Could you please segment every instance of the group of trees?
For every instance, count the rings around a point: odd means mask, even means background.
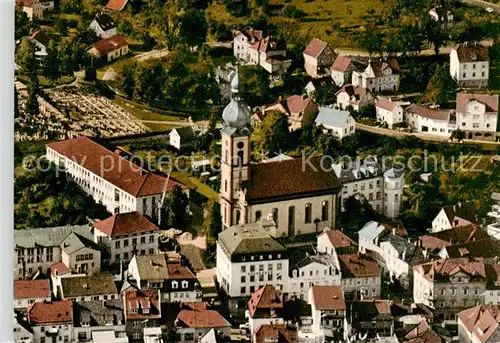
[[[222,230],[222,220],[220,212],[220,204],[212,200],[206,203],[204,212],[206,213],[204,218],[203,227],[206,238],[207,247],[204,253],[204,260],[209,263],[215,263],[216,247],[216,242],[219,234]]]

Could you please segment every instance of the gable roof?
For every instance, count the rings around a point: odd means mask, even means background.
[[[109,53],[116,50],[122,48],[120,47],[128,46],[128,42],[127,41],[121,34],[118,34],[111,37],[102,40],[96,43],[92,44],[92,47],[97,50],[97,51],[101,56],[105,56]]]
[[[38,246],[52,247],[59,246],[66,237],[72,232],[73,232],[90,239],[92,238],[91,229],[88,225],[80,225],[76,226],[63,226],[44,228],[37,228],[21,230],[14,230],[14,239],[15,247],[22,248],[34,248]]]
[[[480,342],[487,342],[492,335],[500,329],[500,306],[487,306],[479,305],[465,310],[458,313],[459,325],[462,324],[468,332]]]
[[[325,49],[328,45],[327,43],[316,38],[313,38],[308,44],[305,49],[303,53],[312,57],[317,58]]]
[[[112,323],[117,326],[118,322],[123,323],[123,299],[117,299],[102,301],[90,301],[76,302],[73,309],[74,317],[74,326],[80,327],[85,323],[90,323],[91,326],[103,326],[110,325],[107,323]]]
[[[48,302],[37,302],[28,306],[27,310],[28,320],[31,325],[47,325],[59,323],[72,323],[73,319],[73,304],[71,300],[60,300],[62,301]]]
[[[43,298],[50,297],[51,294],[50,281],[49,279],[39,279],[37,280],[14,280],[14,299],[39,298]]]
[[[489,57],[488,48],[479,44],[475,43],[467,43],[463,44],[457,44],[452,47],[452,51],[456,51],[458,58],[461,63],[468,62],[480,62],[489,61]]]
[[[95,15],[94,19],[101,28],[102,30],[107,31],[116,28],[116,24],[112,17],[106,13],[100,12]]]
[[[341,231],[337,229],[328,229],[330,230],[326,230],[320,235],[326,235],[326,236],[333,247],[338,248],[348,247],[353,245],[357,245],[355,242]]]
[[[283,307],[283,303],[281,299],[280,294],[272,285],[266,285],[253,293],[250,299],[247,303],[250,317],[253,318],[257,311],[259,314],[259,319],[264,313],[266,318],[270,316],[269,310],[282,309]]]
[[[496,289],[500,289],[500,264],[496,263],[498,264],[489,264],[485,265],[485,269],[487,278],[488,285],[487,283],[487,290]]]
[[[109,0],[106,6],[107,9],[118,11],[122,11],[126,5],[128,1],[129,0]]]
[[[448,120],[449,116],[449,111],[443,110],[434,109],[422,106],[418,104],[412,104],[406,108],[405,111],[408,112],[424,117],[432,119],[441,120]]]
[[[169,134],[169,137],[175,130],[181,138],[181,139],[186,140],[191,140],[195,138],[196,137],[196,133],[192,126],[183,126],[182,127],[178,127],[173,129],[172,130]]]
[[[492,238],[485,238],[487,239],[473,241],[460,244],[452,245],[445,247],[448,258],[473,257],[493,258],[499,256],[500,256],[500,241]]]
[[[29,36],[29,40],[35,40],[40,43],[46,47],[48,47],[49,43],[50,43],[50,39],[46,33],[43,30],[39,29],[35,31]]]
[[[175,325],[177,326],[193,328],[217,328],[230,327],[231,325],[220,313],[214,310],[202,309],[195,309],[193,310],[181,310],[178,314],[175,321]]]
[[[262,30],[250,29],[246,29],[242,30],[233,30],[232,34],[234,38],[241,34],[243,34],[246,38],[250,40],[253,38],[257,39],[258,40],[262,39]]]
[[[101,250],[100,246],[90,239],[78,234],[79,233],[71,232],[61,243],[61,247],[64,252],[68,254],[71,254],[85,247],[95,250],[99,251]]]
[[[322,87],[326,87],[329,86],[333,88],[334,87],[334,83],[332,77],[330,76],[324,76],[326,77],[318,78],[314,78],[309,81],[313,86],[315,90],[316,90]]]
[[[313,99],[307,97],[303,95],[294,95],[287,97],[285,100],[286,105],[290,113],[299,113],[304,111],[311,102],[314,102]]]
[[[457,93],[456,102],[456,111],[460,113],[467,113],[467,106],[469,102],[474,101],[478,101],[486,106],[486,112],[498,112],[498,108],[499,96],[497,95],[484,94],[462,93]]]
[[[346,306],[343,292],[341,286],[312,286],[310,289],[311,298],[310,296],[309,302],[318,310],[346,310]]]
[[[359,237],[365,237],[373,241],[376,237],[380,236],[386,229],[384,226],[375,221],[370,221],[361,228],[358,232]]]
[[[422,320],[417,326],[406,334],[404,338],[404,343],[441,343],[442,341],[441,337],[437,333],[433,331],[431,327],[428,325],[426,320]]]
[[[475,240],[480,240],[489,238],[488,232],[482,228],[473,224],[467,225],[453,226],[453,228],[422,236],[420,238],[422,248],[428,249],[432,252],[438,251],[447,246],[466,243]]]
[[[393,111],[399,106],[399,104],[387,99],[383,98],[379,98],[375,104],[375,106],[392,112]]]
[[[112,274],[96,274],[85,276],[65,277],[61,279],[61,285],[64,298],[72,298],[84,296],[91,296],[113,294],[119,294]]]
[[[348,68],[352,62],[351,58],[344,56],[338,55],[335,60],[331,67],[331,70],[342,72],[345,72]]]
[[[280,343],[294,343],[298,342],[297,328],[293,326],[284,324],[263,324],[258,327],[255,331],[255,343],[279,342]]]
[[[364,254],[342,254],[338,255],[342,278],[372,277],[377,277],[381,275],[381,273],[377,263],[375,260],[369,257]]]
[[[145,232],[150,232],[159,230],[159,228],[139,212],[129,212],[125,213],[117,213],[103,220],[99,220],[93,223],[93,226],[103,233],[110,237],[115,237]]]
[[[196,276],[186,267],[174,262],[169,261],[169,255],[161,253],[159,254],[140,256],[136,255],[135,258],[137,264],[137,268],[141,279],[144,280],[191,279],[196,279]]]
[[[349,96],[351,101],[353,96],[355,99],[356,100],[360,100],[365,94],[370,93],[370,91],[363,87],[358,86],[354,86],[351,84],[347,84],[343,86],[342,87],[336,94],[337,95],[342,92],[346,92]]]
[[[368,300],[361,300],[353,301],[349,303],[349,313],[352,313],[353,321],[359,325],[359,322],[372,321],[389,321],[393,319],[391,311],[390,300],[380,299],[370,299]]]
[[[131,319],[133,320],[161,318],[161,305],[159,297],[159,291],[153,290],[140,290],[134,289],[132,290],[128,290],[124,292],[124,312],[127,320]]]
[[[297,158],[293,159],[262,163],[252,163],[249,165],[250,173],[249,171],[250,179],[242,184],[242,188],[247,190],[247,202],[252,203],[273,201],[288,198],[295,198],[304,196],[304,194],[316,194],[320,193],[325,194],[337,193],[341,190],[341,185],[336,175],[332,172],[329,159],[323,161],[322,156],[315,156],[308,159]]]
[[[164,189],[167,178],[163,176],[149,172],[106,148],[86,136],[80,137],[53,143],[47,144],[47,147],[53,150],[78,164],[84,168],[101,177],[115,186],[135,197],[140,197],[158,194],[162,194]],[[179,182],[171,178],[168,180],[167,191],[172,190],[176,185],[186,189],[186,186]]]
[[[319,106],[319,112],[315,120],[315,125],[323,125],[329,127],[344,128],[347,124],[347,120],[351,115],[349,111],[341,110],[327,107]]]
[[[459,203],[452,205],[444,206],[442,209],[446,215],[450,223],[454,226],[455,219],[463,219],[472,223],[477,223],[477,214],[475,206],[472,201],[465,201],[467,202]]]
[[[458,273],[465,273],[473,278],[486,279],[485,267],[482,256],[477,258],[459,258],[441,259],[421,264],[414,267],[415,270],[421,274],[425,278],[432,281],[446,280],[450,277]]]

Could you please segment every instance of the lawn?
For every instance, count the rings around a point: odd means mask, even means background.
[[[183,117],[171,115],[162,114],[149,110],[146,106],[123,98],[119,96],[115,96],[114,102],[125,109],[131,113],[137,118],[141,120],[158,121],[168,121],[181,122],[185,119]]]
[[[168,124],[152,123],[148,122],[144,122],[142,123],[154,132],[159,132],[172,130],[174,128],[179,127],[179,125]]]
[[[46,77],[42,75],[38,75],[40,86],[44,88],[50,88],[58,85],[71,83],[74,79],[74,77],[72,76],[62,76],[55,84],[51,84],[46,78]],[[19,74],[15,76],[19,81],[25,84],[27,84],[28,80],[27,76]]]
[[[171,176],[181,182],[185,184],[190,188],[194,189],[198,192],[202,194],[210,200],[219,201],[219,193],[200,181],[198,178],[191,176],[185,172],[172,171]]]

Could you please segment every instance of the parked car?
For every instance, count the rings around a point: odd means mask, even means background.
[[[489,7],[487,7],[486,10],[487,12],[491,13],[495,10],[493,8]]]

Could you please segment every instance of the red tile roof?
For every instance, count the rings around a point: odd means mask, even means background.
[[[214,310],[183,310],[179,312],[175,321],[175,325],[180,327],[201,328],[217,328],[230,327],[231,325],[220,313]]]
[[[78,164],[84,168],[103,178],[115,186],[136,197],[148,196],[158,194],[162,194],[167,178],[147,171],[141,168],[135,164],[123,158],[87,137],[81,137],[48,144],[47,147],[53,150]],[[186,188],[183,184],[170,178],[167,188],[167,192],[171,190],[176,186]]]
[[[309,42],[304,51],[304,54],[317,58],[328,45],[327,43],[315,38]]]
[[[28,306],[27,310],[28,320],[31,325],[47,325],[59,323],[73,323],[73,304],[71,300],[61,300],[63,301],[49,302],[37,302]]]
[[[448,280],[449,277],[461,272],[465,273],[474,278],[478,278],[482,279],[486,277],[485,268],[483,258],[453,258],[449,259],[442,259],[418,265],[413,268],[427,279],[432,281],[441,279]]]
[[[328,238],[331,244],[336,248],[348,247],[353,245],[357,245],[354,241],[342,232],[340,230],[334,229],[333,230],[329,230],[324,232],[324,233]]]
[[[175,264],[169,263],[168,265],[167,263],[168,273],[168,279],[196,279],[196,276],[186,267],[176,263]]]
[[[348,68],[352,61],[350,57],[338,55],[335,60],[331,67],[331,70],[342,72],[345,72]]]
[[[440,120],[448,120],[449,116],[449,112],[448,111],[429,108],[416,104],[412,104],[406,108],[406,112],[408,112],[424,117]]]
[[[338,255],[342,276],[342,278],[367,277],[377,277],[381,275],[381,273],[377,263],[374,259],[363,254],[342,254]]]
[[[293,95],[286,98],[286,105],[291,113],[294,113],[292,114],[303,112],[307,107],[313,100],[303,95]]]
[[[468,103],[474,100],[486,105],[486,112],[498,112],[498,108],[499,96],[497,95],[482,94],[462,93],[458,93],[456,99],[456,111],[460,113],[467,113],[467,107]]]
[[[452,245],[465,243],[489,238],[489,236],[485,230],[473,224],[458,226],[445,230],[427,235],[421,236],[420,240],[422,248],[427,249],[432,252],[438,252],[443,248]]]
[[[122,11],[123,9],[126,5],[128,1],[129,0],[109,0],[109,1],[106,6],[107,9],[118,11]]]
[[[126,213],[119,213],[103,220],[99,220],[93,223],[93,226],[103,233],[110,237],[114,237],[133,234],[141,232],[149,232],[159,230],[159,228],[140,213],[138,212],[130,212]]]
[[[104,39],[96,43],[92,44],[92,47],[97,50],[100,56],[105,56],[109,53],[116,50],[122,48],[120,47],[128,46],[128,42],[126,40],[122,35],[118,34],[117,35]]]
[[[189,310],[199,310],[197,311],[207,310],[209,307],[207,302],[184,302],[181,304],[182,308],[182,309]]]
[[[284,324],[264,324],[255,329],[255,343],[275,342],[284,343],[295,343],[298,341],[297,330],[294,326],[288,326]]]
[[[381,98],[379,98],[376,103],[376,107],[380,107],[381,108],[392,112],[398,105],[398,104],[387,99]]]
[[[433,331],[427,323],[426,320],[422,320],[416,327],[406,334],[404,343],[441,343],[443,342],[441,338],[437,333]]]
[[[55,271],[57,270],[58,275],[66,274],[71,272],[71,269],[62,262],[58,262],[60,263],[56,263],[50,266],[51,274],[51,276],[55,276]]]
[[[49,279],[42,279],[38,280],[14,280],[14,299],[39,298],[43,298],[50,297],[51,294],[50,283]]]
[[[463,325],[468,332],[475,336],[475,341],[486,342],[491,338],[494,333],[498,333],[500,329],[500,306],[485,306],[479,305],[463,311],[458,314],[459,325]]]
[[[283,308],[283,303],[281,299],[279,291],[270,285],[266,285],[252,294],[251,298],[248,302],[248,308],[250,317],[253,318],[257,311],[268,311]]]
[[[129,320],[150,319],[161,318],[161,309],[159,295],[158,291],[150,290],[127,290],[124,294],[125,304],[125,308],[124,308],[126,319]]]
[[[346,306],[343,292],[341,286],[311,286],[311,296],[310,303],[314,305],[317,310],[346,310]]]

